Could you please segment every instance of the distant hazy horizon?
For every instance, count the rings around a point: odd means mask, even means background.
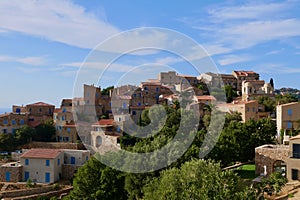
[[[0,108],[0,114],[2,114],[6,112],[11,112],[11,108]]]

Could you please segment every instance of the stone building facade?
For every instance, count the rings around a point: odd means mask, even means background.
[[[256,171],[256,175],[261,175],[265,173],[266,172],[265,176],[266,175],[270,175],[272,173],[276,171],[276,167],[281,168],[283,173],[286,175],[287,171],[286,168],[288,161],[289,156],[290,154],[290,150],[288,145],[267,145],[269,144],[255,148],[255,159]]]
[[[14,163],[9,163],[5,164],[0,167],[0,182],[17,182],[22,181],[22,175],[23,167],[20,163],[16,162],[12,162]]]

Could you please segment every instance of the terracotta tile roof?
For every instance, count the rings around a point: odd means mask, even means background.
[[[37,102],[35,103],[26,105],[29,106],[55,106],[53,105],[42,102]]]
[[[188,75],[182,74],[177,76],[182,77],[193,78],[197,78],[194,76]]]
[[[100,120],[93,125],[113,125],[114,121],[114,119],[102,119]]]
[[[204,95],[202,96],[197,96],[197,99],[200,100],[205,100],[214,101],[217,99],[213,96],[209,95]]]
[[[52,159],[56,158],[59,154],[63,152],[62,150],[58,149],[40,149],[36,148],[38,149],[31,149],[23,154],[21,157],[22,158],[35,158],[48,159]]]
[[[69,122],[71,123],[67,123],[62,127],[71,128],[77,127],[77,123],[76,125],[74,121]]]
[[[54,113],[60,113],[62,110],[63,109],[57,108],[54,110]]]
[[[239,76],[246,76],[253,75],[257,75],[257,73],[253,71],[247,71],[241,70],[243,71],[234,71],[234,73],[235,73]]]
[[[3,113],[5,114],[0,114],[0,117],[7,117],[11,115],[13,113]]]

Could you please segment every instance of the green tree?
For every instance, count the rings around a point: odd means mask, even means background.
[[[34,141],[49,142],[54,141],[55,139],[55,135],[56,131],[54,126],[53,121],[51,121],[38,125],[35,129],[35,133],[32,138]]]
[[[97,158],[92,157],[83,167],[79,168],[78,172],[75,175],[73,182],[73,186],[74,188],[70,194],[67,199],[77,200],[91,200],[96,199],[119,200],[126,199],[127,195],[124,189],[124,175],[120,172],[116,170],[110,168],[106,166],[96,159]]]
[[[28,126],[25,126],[17,130],[14,136],[14,140],[16,145],[18,146],[28,143],[32,140],[32,138],[35,134],[36,133],[34,128],[32,128]]]
[[[176,168],[169,169],[162,171],[160,177],[154,179],[144,187],[144,200],[168,199],[172,200],[191,199],[207,200],[208,199],[220,200],[231,199],[240,199],[241,196],[245,196],[245,192],[249,197],[249,199],[255,199],[255,193],[252,193],[250,198],[250,192],[247,193],[248,188],[243,191],[239,191],[237,183],[239,179],[238,176],[231,171],[222,171],[219,164],[212,161],[196,160],[184,163],[180,169]]]
[[[287,178],[286,178],[279,172],[274,172],[276,173],[272,173],[269,177],[263,179],[260,188],[261,186],[261,191],[267,192],[267,193],[271,195],[276,194],[279,192],[280,192],[281,188],[287,183]]]
[[[231,85],[225,85],[225,91],[227,100],[226,101],[227,103],[231,103],[236,96],[237,98],[237,92],[233,89]]]
[[[271,85],[273,89],[275,89],[274,86],[274,81],[272,77],[270,80],[270,85]]]
[[[13,138],[11,134],[0,133],[0,149],[7,151],[11,151],[14,150],[15,147],[13,143]]]
[[[283,95],[279,95],[281,94],[275,96],[276,100],[276,104],[281,104],[279,105],[293,102],[297,102],[298,100],[297,96],[289,93]]]
[[[276,108],[276,101],[267,96],[259,96],[255,99],[259,101],[257,102],[265,107],[265,111],[268,112],[274,112]]]
[[[110,86],[106,88],[105,88],[101,91],[101,95],[109,95],[110,91],[110,90],[114,89],[114,86]]]

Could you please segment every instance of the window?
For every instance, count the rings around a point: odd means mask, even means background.
[[[8,120],[6,119],[4,119],[3,124],[6,124],[4,125],[8,124]]]
[[[88,161],[88,156],[86,156],[86,161]]]
[[[147,91],[148,89],[148,87],[144,87],[144,90]]]
[[[292,116],[292,109],[288,109],[288,115],[291,116]]]
[[[156,92],[160,91],[159,90],[158,86],[157,88],[156,86]]]
[[[132,111],[132,115],[136,115],[136,111]]]
[[[136,94],[134,92],[133,97],[136,97]]]
[[[27,159],[25,159],[25,165],[29,165],[29,160]]]
[[[12,134],[15,134],[16,133],[16,129],[12,128]]]
[[[39,108],[39,112],[42,112],[42,110],[43,109]]]
[[[21,109],[20,108],[16,108],[16,113],[20,114],[21,113]]]
[[[292,122],[288,121],[287,124],[287,128],[290,129],[292,128]]]
[[[60,165],[60,159],[57,160],[58,165]]]
[[[298,170],[296,169],[292,169],[292,180],[298,180]]]
[[[7,133],[7,129],[3,129],[3,133]]]
[[[293,144],[293,158],[300,158],[300,144]]]
[[[247,112],[251,111],[250,110],[249,107],[246,107]]]
[[[15,119],[12,120],[12,125],[15,125],[16,123]]]
[[[256,110],[254,106],[252,109],[253,112],[256,112]]]
[[[46,166],[50,166],[50,160],[46,160]]]
[[[63,108],[63,111],[61,112],[65,113],[66,112],[66,108]]]
[[[65,116],[62,116],[61,119],[63,122],[65,120]]]
[[[138,106],[141,106],[141,102],[138,102]]]
[[[126,102],[123,102],[123,109],[126,109],[126,104],[127,106]]]
[[[20,121],[20,125],[24,125],[25,122],[22,118]]]
[[[71,131],[71,129],[69,128],[67,128],[67,132],[70,133]]]

